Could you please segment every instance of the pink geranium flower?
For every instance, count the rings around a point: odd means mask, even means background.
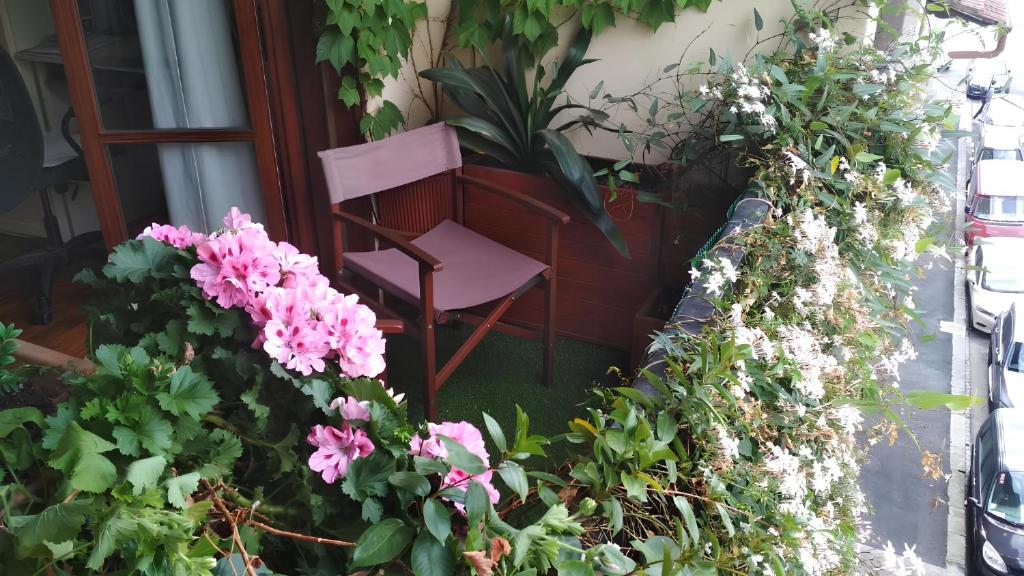
[[[329,305],[322,308],[319,329],[327,336],[338,355],[338,363],[343,372],[352,377],[375,377],[385,369],[384,357],[385,343],[382,332],[376,328],[376,316],[367,306],[358,303],[356,295],[338,296]]]
[[[249,214],[241,212],[237,207],[231,207],[228,213],[223,220],[226,229],[230,231],[237,231],[245,229],[256,229],[263,231],[263,225],[259,223],[253,223]]]
[[[162,225],[155,223],[145,228],[137,237],[137,240],[147,236],[173,246],[179,249],[185,249],[196,245],[205,240],[205,236],[200,233],[194,233],[186,226],[175,227],[170,225]]]
[[[225,308],[238,307],[244,308],[254,296],[271,286],[276,286],[280,280],[280,265],[273,253],[274,245],[261,229],[247,228],[234,233],[222,234],[198,246],[197,253],[200,262],[191,269],[191,277],[198,282],[206,298],[215,299],[219,305]]]
[[[317,258],[300,252],[296,247],[286,242],[279,242],[274,252],[275,256],[278,260],[281,268],[282,286],[286,288],[293,288],[309,282],[316,282],[320,279],[327,280],[319,272],[318,262]]]
[[[375,448],[372,442],[362,430],[352,429],[346,421],[340,430],[331,426],[314,425],[307,437],[307,442],[318,449],[310,456],[308,464],[313,471],[320,472],[324,481],[332,485],[339,477],[343,477],[347,474],[350,464],[357,459],[365,457],[372,453]]]
[[[330,347],[322,334],[307,324],[287,324],[275,319],[267,322],[263,332],[265,340],[263,344],[264,350],[273,358],[290,369],[295,370],[306,376],[310,375],[313,371],[322,372],[325,367],[324,357],[330,352]]]
[[[354,397],[339,397],[332,401],[330,405],[330,409],[340,410],[341,416],[346,420],[355,420],[370,421],[370,414],[368,408],[370,402],[364,401],[360,402]]]
[[[470,423],[464,421],[456,422],[428,423],[429,438],[423,440],[418,436],[413,437],[410,446],[410,454],[430,458],[446,458],[449,452],[439,436],[444,436],[456,442],[481,459],[489,469],[489,457],[480,431]],[[488,470],[478,475],[471,475],[460,469],[452,468],[442,482],[441,488],[451,488],[465,492],[470,482],[476,482],[484,488],[491,502],[496,504],[500,499],[500,494],[492,483],[492,471]],[[456,507],[461,511],[465,508],[456,502]]]

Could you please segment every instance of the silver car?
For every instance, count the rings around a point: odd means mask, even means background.
[[[989,361],[989,410],[1015,406],[1024,407],[1024,326],[1015,320],[1016,306],[1012,305],[1009,310],[998,317],[991,334]]]

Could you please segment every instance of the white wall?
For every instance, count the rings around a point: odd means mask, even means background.
[[[693,62],[706,62],[712,47],[718,55],[741,59],[758,39],[771,37],[783,30],[780,20],[792,18],[793,10],[790,0],[715,0],[706,14],[692,8],[680,11],[674,23],[663,24],[655,34],[647,26],[624,17],[618,17],[615,27],[604,31],[593,40],[587,57],[601,60],[578,69],[567,88],[571,98],[586,102],[592,89],[603,80],[603,90],[615,95],[625,95],[633,92],[657,76],[666,65],[677,62],[688,44],[692,43],[683,62],[683,68]],[[421,92],[431,100],[430,82],[422,81],[417,85],[413,64],[407,64],[400,79],[387,81],[384,96],[397,104],[406,115],[410,127],[422,126],[429,116],[427,109],[416,97]],[[411,59],[417,69],[429,68],[432,57],[436,61],[451,0],[427,0],[429,17],[414,36],[414,49]],[[579,150],[588,155],[619,159],[628,155],[614,133],[587,134],[581,131],[570,135]],[[858,36],[872,35],[874,30],[858,8],[843,9],[843,28]],[[560,30],[560,46],[563,51],[578,25],[578,20],[570,19]],[[611,122],[616,125],[621,121],[632,127],[642,127],[642,121],[627,110],[613,117]],[[755,29],[753,11],[755,6],[763,18],[764,26],[760,33]],[[762,49],[772,50],[778,43],[768,43]],[[661,156],[647,159],[652,163],[660,162]],[[449,105],[446,112],[453,113]]]

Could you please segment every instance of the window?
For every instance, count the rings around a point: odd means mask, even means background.
[[[1019,342],[1015,342],[1009,352],[1006,363],[1006,368],[1011,371],[1020,373],[1024,371],[1024,343]]]
[[[997,473],[992,483],[985,502],[985,510],[994,516],[1015,524],[1020,524],[1022,520],[1021,500],[1020,495],[1024,482],[1024,474],[1017,472],[1003,472]]]
[[[993,269],[985,270],[982,274],[982,287],[987,290],[996,292],[1015,293],[1024,293],[1024,268],[1018,266],[1008,265],[1004,265]]]
[[[979,196],[974,199],[973,216],[980,220],[1000,222],[1017,222],[1024,223],[1024,197],[1008,196]]]
[[[987,148],[983,148],[979,157],[979,160],[987,160],[991,159],[1004,160],[1011,160],[1024,161],[1024,154],[1019,150],[1010,150]]]

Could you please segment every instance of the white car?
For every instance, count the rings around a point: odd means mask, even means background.
[[[995,159],[1024,161],[1024,152],[1022,152],[1022,137],[1024,133],[1021,129],[1001,126],[985,125],[979,135],[979,145],[975,161]]]
[[[980,134],[989,126],[998,126],[1016,128],[1024,128],[1024,99],[1016,95],[1005,94],[994,96],[983,104],[974,118],[973,125],[975,133]]]
[[[991,238],[977,238],[969,250],[967,275],[970,319],[971,326],[983,332],[990,333],[999,315],[1009,309],[1012,304],[1016,303],[1018,308],[1024,309],[1024,238],[993,237]]]

